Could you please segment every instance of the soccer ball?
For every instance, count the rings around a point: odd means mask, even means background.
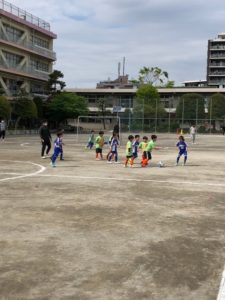
[[[158,165],[160,168],[165,166],[163,162],[161,160],[160,162],[159,160]]]

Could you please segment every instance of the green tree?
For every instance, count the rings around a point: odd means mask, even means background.
[[[158,67],[145,67],[145,66],[139,70],[139,80],[140,84],[148,84],[156,86],[161,86],[166,83],[167,83],[168,79],[168,73],[165,71],[164,71]]]
[[[6,97],[2,96],[0,96],[0,118],[4,119],[8,119],[10,118],[11,108],[10,104]]]
[[[0,96],[5,95],[5,92],[3,87],[1,83],[0,84]]]
[[[37,110],[37,115],[38,119],[43,119],[43,102],[42,98],[37,96],[38,97],[34,97],[33,100],[36,106]]]
[[[211,99],[209,100],[208,107],[208,111],[209,117],[210,115],[212,119],[221,119],[225,118],[225,96],[219,93],[215,93],[217,94],[212,95]]]
[[[99,98],[97,101],[98,112],[101,117],[102,117],[102,122],[104,130],[106,128],[105,121],[105,116],[107,116],[111,115],[111,112],[105,108],[109,105],[108,103],[109,99],[106,97],[104,98]]]
[[[47,91],[48,93],[52,95],[56,93],[61,92],[66,85],[66,83],[60,79],[64,77],[64,75],[61,71],[57,70],[55,70],[49,75],[49,79],[46,85]]]
[[[175,82],[170,80],[168,80],[168,81],[165,85],[164,87],[167,88],[173,88],[175,84]]]
[[[88,109],[87,104],[85,98],[72,93],[62,92],[62,93],[54,95],[54,96],[50,102],[49,101],[48,107],[47,114],[50,120],[55,121],[58,123],[65,121],[67,119],[72,118],[76,118],[80,115],[85,115],[88,113]]]
[[[157,112],[157,116],[164,116],[165,114],[165,110],[160,102],[160,97],[156,87],[152,86],[154,85],[147,84],[146,85],[142,85],[137,91],[134,105],[133,114],[134,112],[134,117],[155,118]]]
[[[205,109],[204,100],[203,96],[200,95],[195,93],[188,93],[184,95],[183,95],[180,100],[176,109],[176,115],[178,118],[182,118],[182,116],[184,120],[188,120],[203,119],[205,118]]]
[[[29,120],[37,118],[37,108],[34,102],[29,96],[27,92],[25,90],[21,89],[18,95],[19,96],[14,99],[13,112],[13,113],[16,117],[15,130],[18,127],[20,120]]]

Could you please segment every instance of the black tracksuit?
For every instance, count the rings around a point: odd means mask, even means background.
[[[39,133],[42,141],[42,145],[41,156],[44,156],[45,150],[47,145],[47,149],[46,154],[48,155],[49,152],[51,148],[51,135],[49,130],[47,126],[43,125],[40,128]]]

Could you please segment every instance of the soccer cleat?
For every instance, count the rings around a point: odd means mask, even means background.
[[[46,156],[42,156],[42,159],[46,159]]]
[[[108,164],[112,164],[112,161],[107,161]]]
[[[52,162],[49,164],[53,167],[56,167],[56,164]]]

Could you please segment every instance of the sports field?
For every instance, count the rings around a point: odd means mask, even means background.
[[[40,154],[41,145],[38,136],[7,137],[5,142],[0,142],[0,218],[1,222],[0,237],[0,300],[48,300],[177,300],[216,300],[218,293],[225,262],[225,136],[197,136],[196,144],[192,145],[188,136],[185,141],[189,144],[187,166],[175,166],[177,136],[172,134],[158,134],[158,144],[162,150],[153,151],[153,159],[150,167],[140,168],[139,158],[133,168],[124,168],[122,164],[108,164],[104,161],[95,161],[95,151],[83,149],[88,136],[83,136],[78,144],[74,135],[64,135],[65,161],[57,161],[57,168],[51,168],[49,159],[41,159]],[[124,161],[126,135],[119,150],[119,161]],[[166,166],[160,169],[157,165],[162,160]],[[103,154],[109,151],[106,145]]]

